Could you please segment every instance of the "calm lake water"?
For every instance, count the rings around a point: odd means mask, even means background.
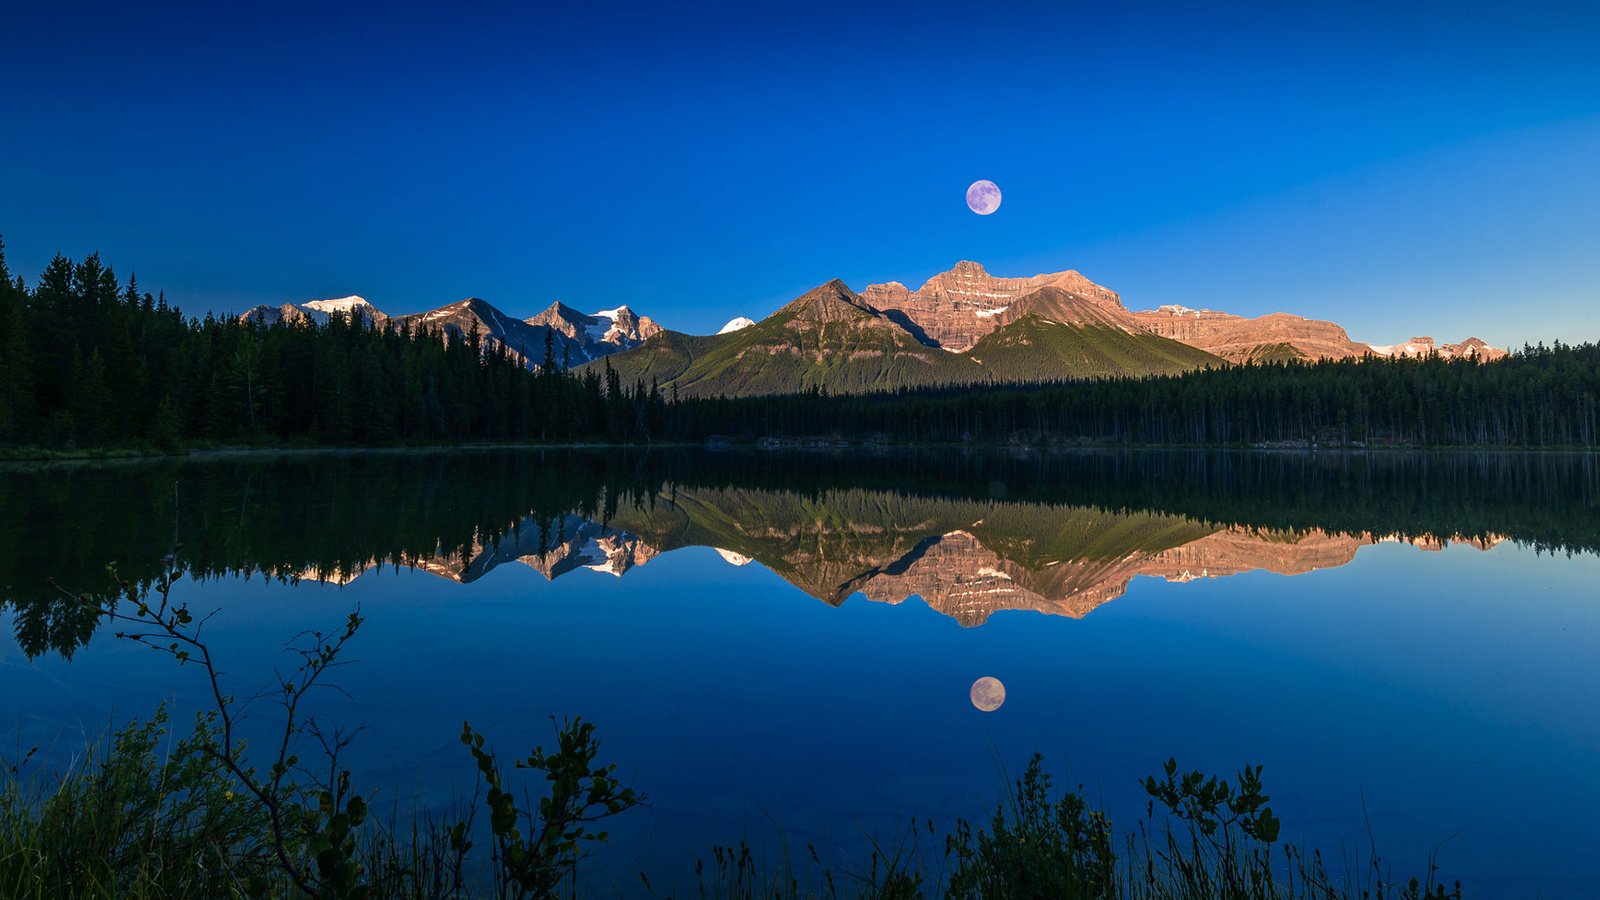
[[[209,632],[230,682],[246,694],[286,661],[281,646],[307,627],[336,627],[358,605],[368,619],[321,710],[344,724],[366,726],[350,757],[359,783],[435,805],[470,787],[471,763],[457,739],[467,719],[508,759],[550,739],[550,716],[581,715],[597,724],[608,757],[651,799],[585,867],[597,894],[635,889],[640,870],[659,888],[691,884],[693,859],[745,837],[772,857],[807,846],[846,868],[862,856],[866,833],[892,842],[910,819],[983,817],[1034,751],[1131,827],[1146,813],[1140,780],[1167,760],[1225,774],[1258,762],[1288,838],[1336,856],[1375,845],[1397,874],[1422,871],[1436,846],[1441,874],[1492,896],[1589,896],[1600,877],[1600,715],[1600,464],[1594,456],[1144,452],[1019,456],[991,453],[572,452],[376,453],[0,468],[0,756],[38,744],[43,766],[60,765],[91,736],[169,702],[179,722],[206,704],[199,675],[69,613],[45,580],[99,590],[112,560],[127,577],[150,578],[176,538],[191,572],[175,596],[216,615]],[[1004,705],[981,712],[968,692],[985,675],[1004,683]],[[270,729],[273,710],[260,707],[250,727]]]

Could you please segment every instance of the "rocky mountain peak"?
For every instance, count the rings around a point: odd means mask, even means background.
[[[1470,337],[1460,343],[1449,343],[1439,344],[1430,336],[1413,336],[1408,342],[1394,345],[1370,345],[1370,351],[1376,355],[1399,357],[1420,357],[1434,355],[1444,359],[1472,359],[1485,362],[1497,360],[1510,355],[1509,351],[1491,346],[1479,338]]]
[[[534,316],[526,320],[531,324],[537,319],[562,319],[573,321],[586,317],[581,312],[557,300]]]
[[[569,351],[568,356],[581,362],[622,350],[630,349],[662,330],[653,320],[638,315],[626,305],[586,315],[560,302],[556,302],[538,314],[523,321],[530,326],[551,328],[573,342],[575,353]]]
[[[338,315],[376,325],[387,322],[389,317],[377,309],[361,296],[352,295],[346,297],[308,301],[303,303],[285,303],[278,306],[258,305],[239,317],[241,321],[252,321],[265,325],[287,322],[293,324],[326,325],[331,315]]]
[[[807,292],[778,311],[777,315],[790,315],[796,319],[812,322],[823,322],[851,320],[864,316],[876,317],[879,313],[839,279],[835,278]]]
[[[1119,305],[1108,304],[1056,284],[1047,284],[1015,300],[1006,310],[993,316],[1001,326],[1025,315],[1035,315],[1061,324],[1111,326],[1127,331],[1143,331],[1133,321],[1131,315]]]
[[[962,259],[949,270],[932,276],[915,292],[898,282],[869,285],[861,294],[866,303],[890,316],[901,315],[915,324],[937,347],[962,353],[987,334],[1016,317],[1010,307],[1022,297],[1048,286],[1077,295],[1087,304],[1103,308],[1071,319],[1094,321],[1119,320],[1127,316],[1118,295],[1073,270],[1015,278],[996,277],[988,273],[980,263]]]
[[[628,349],[664,330],[650,317],[637,315],[627,304],[612,309],[599,311],[591,317],[607,327],[600,339],[603,342],[617,345],[623,349]]]
[[[1490,361],[1503,358],[1510,355],[1509,351],[1489,345],[1478,337],[1470,337],[1456,345],[1445,345],[1452,348],[1456,356]]]
[[[358,295],[351,295],[345,297],[310,301],[302,305],[307,308],[324,312],[348,312],[360,308],[372,309],[372,304],[364,298]]]

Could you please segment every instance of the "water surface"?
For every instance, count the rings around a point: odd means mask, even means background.
[[[1145,813],[1140,779],[1168,758],[1219,773],[1260,762],[1288,838],[1338,853],[1375,842],[1396,871],[1419,871],[1437,844],[1442,872],[1492,894],[1581,896],[1599,875],[1592,811],[1600,801],[1600,660],[1600,470],[1593,456],[1144,452],[1083,454],[554,452],[366,453],[126,464],[18,466],[0,472],[0,577],[8,638],[0,644],[0,747],[42,746],[46,766],[82,748],[83,737],[169,702],[183,715],[204,707],[203,685],[163,657],[118,639],[47,584],[99,590],[109,561],[131,579],[151,579],[175,541],[190,572],[177,594],[197,609],[218,609],[210,634],[229,677],[246,693],[284,662],[280,646],[306,627],[331,627],[358,605],[368,620],[322,711],[364,731],[352,753],[359,781],[432,805],[469,786],[470,764],[456,739],[465,718],[510,756],[549,738],[551,716],[581,715],[599,725],[605,753],[652,799],[586,869],[596,885],[686,884],[694,856],[746,836],[772,854],[810,844],[843,866],[859,859],[864,833],[892,837],[911,819],[985,816],[1003,784],[1036,750],[1130,826]],[[1005,702],[993,713],[976,709],[968,692],[985,675],[1004,682]]]

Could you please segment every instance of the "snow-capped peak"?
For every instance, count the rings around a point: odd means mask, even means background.
[[[609,319],[615,321],[622,312],[629,308],[625,305],[613,309],[605,310],[601,310],[593,314],[591,317]]]
[[[740,316],[731,320],[720,329],[716,334],[725,334],[735,332],[751,326],[756,325],[755,321],[747,317]]]
[[[733,566],[740,567],[747,565],[752,562],[751,558],[742,554],[732,551],[719,548],[714,548],[717,554],[725,561]]]
[[[355,295],[344,297],[311,301],[301,304],[305,307],[321,312],[349,312],[360,307],[371,307],[370,303],[362,297]]]

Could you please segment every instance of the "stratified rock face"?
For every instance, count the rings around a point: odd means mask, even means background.
[[[1443,358],[1464,358],[1491,361],[1510,355],[1474,337],[1461,343],[1435,346],[1432,337],[1414,337],[1407,343],[1395,345],[1373,345],[1352,340],[1340,325],[1278,312],[1252,319],[1213,310],[1193,309],[1178,305],[1166,305],[1154,310],[1132,312],[1132,317],[1142,327],[1156,334],[1200,348],[1233,362],[1297,359],[1345,359],[1367,355],[1416,357],[1436,353]]]
[[[871,601],[897,604],[913,595],[921,598],[931,608],[969,628],[985,623],[996,611],[1023,610],[1078,618],[1101,604],[1122,594],[1131,575],[1117,571],[1099,574],[1084,585],[1039,584],[1056,580],[1004,559],[967,531],[955,531],[926,542],[905,558],[853,585]],[[1122,568],[1088,563],[1089,568]],[[1062,570],[1054,567],[1047,575],[1060,576]]]
[[[1360,548],[1377,542],[1375,537],[1328,534],[1319,530],[1296,534],[1269,534],[1250,529],[1232,528],[1153,555],[1139,565],[1139,574],[1160,577],[1171,582],[1185,582],[1205,578],[1225,577],[1249,571],[1267,571],[1282,575],[1299,575],[1322,569],[1336,568],[1350,563]]]
[[[966,628],[984,624],[995,612],[1019,610],[1078,618],[1123,595],[1135,576],[1152,576],[1179,583],[1257,571],[1292,576],[1349,565],[1360,548],[1384,541],[1405,541],[1425,550],[1437,550],[1454,543],[1487,551],[1504,538],[1407,539],[1394,536],[1331,534],[1318,529],[1297,533],[1270,533],[1235,527],[1209,534],[1175,547],[1107,559],[1088,557],[1053,560],[1028,565],[1000,556],[967,531],[957,531],[926,541],[905,557],[851,584],[872,601],[896,604],[915,594],[933,609],[956,620]]]
[[[914,292],[899,282],[869,285],[859,295],[867,304],[893,318],[899,316],[915,326],[911,330],[931,345],[959,353],[969,349],[982,337],[1027,312],[1013,307],[1018,300],[1045,287],[1057,288],[1061,294],[1074,296],[1076,301],[1067,305],[1074,311],[1071,318],[1053,319],[1064,324],[1113,324],[1131,331],[1136,328],[1116,292],[1094,283],[1076,271],[1043,274],[1022,278],[999,278],[991,275],[977,262],[960,261],[949,271],[935,275]]]
[[[1291,576],[1350,563],[1359,547],[1375,542],[1371,537],[1338,536],[1315,531],[1304,534],[1269,536],[1239,528],[1203,536],[1177,547],[1105,559],[1089,557],[1051,560],[1029,566],[1000,556],[967,531],[956,531],[925,542],[911,554],[852,585],[870,600],[894,604],[914,595],[967,628],[982,624],[997,611],[1022,610],[1079,618],[1124,594],[1134,576],[1147,575],[1180,582],[1262,570]]]
[[[650,337],[661,332],[662,328],[650,318],[637,315],[626,305],[588,315],[579,312],[561,303],[555,303],[537,315],[523,321],[530,326],[551,328],[565,338],[570,364],[575,365],[636,347]]]
[[[1251,319],[1212,310],[1199,310],[1168,304],[1157,309],[1131,313],[1139,325],[1159,335],[1200,348],[1233,362],[1294,358],[1315,359],[1357,357],[1371,351],[1368,345],[1351,340],[1343,328],[1335,323],[1279,313]]]

